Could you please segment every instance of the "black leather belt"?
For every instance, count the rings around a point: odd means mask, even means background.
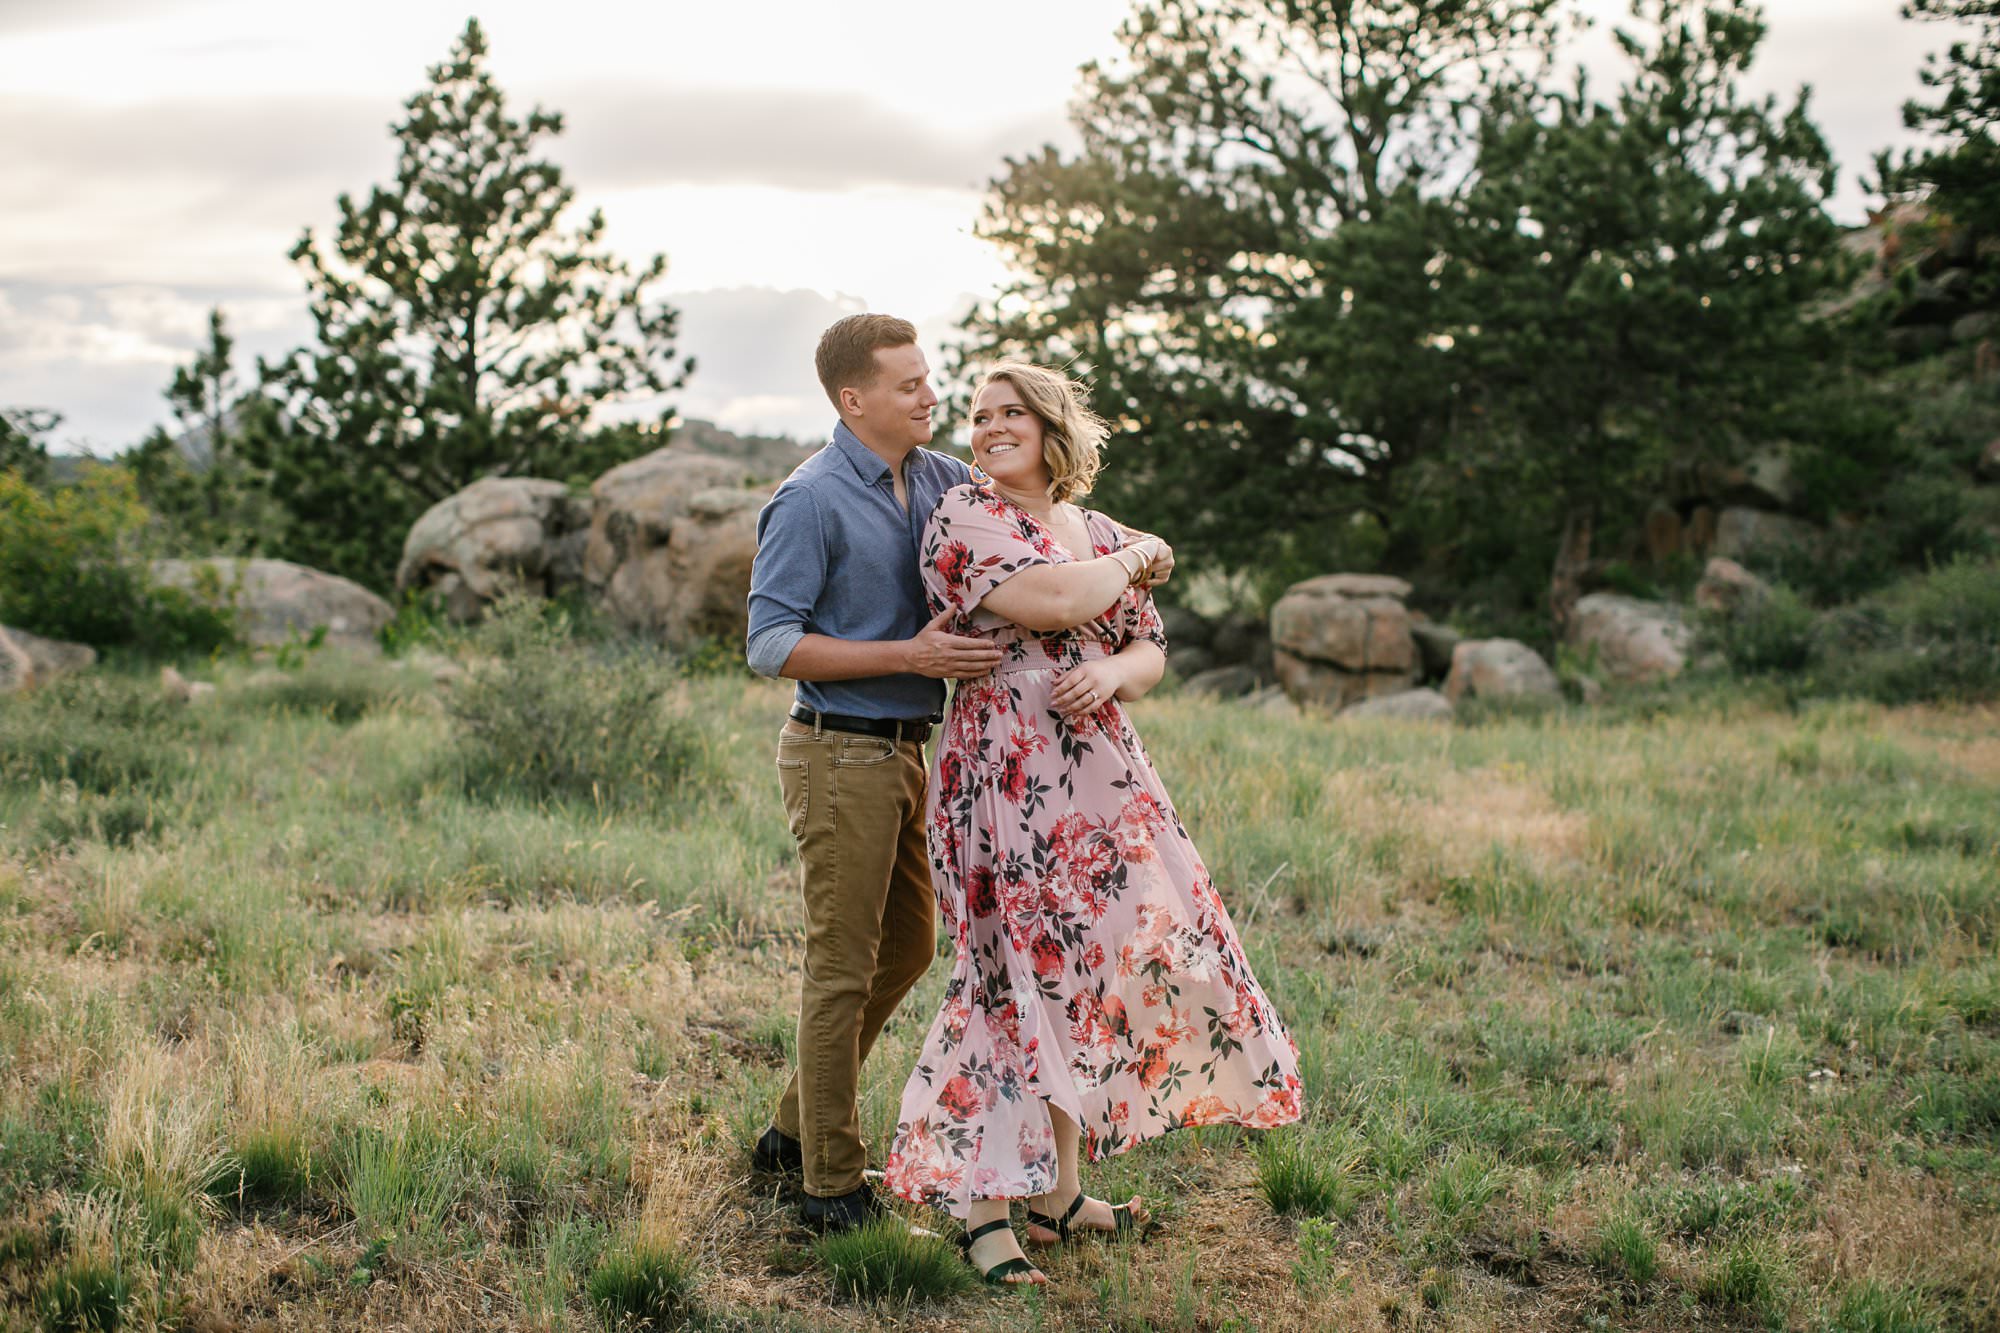
[[[802,723],[825,729],[873,736],[899,741],[911,741],[921,744],[927,740],[933,727],[929,719],[913,720],[877,719],[828,713],[818,713],[800,704],[794,704],[788,713],[791,718]]]

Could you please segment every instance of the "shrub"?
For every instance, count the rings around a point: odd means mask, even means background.
[[[1861,605],[1830,617],[1822,629],[1821,658],[1826,664],[1830,692],[1855,694],[1892,704],[1929,700],[1971,701],[2000,696],[2000,561],[1962,556],[1934,570],[1902,581]]]
[[[1704,619],[1702,627],[1703,638],[1719,652],[1737,674],[1749,676],[1805,670],[1814,660],[1816,615],[1789,587],[1781,585],[1772,588],[1769,595],[1738,608],[1734,614]]]
[[[105,647],[131,647],[153,655],[206,654],[236,642],[233,612],[178,590],[152,585],[140,562],[135,538],[148,519],[131,477],[122,469],[98,466],[88,469],[78,484],[43,494],[14,473],[0,473],[0,621],[50,636]]]
[[[673,674],[658,652],[631,645],[584,646],[573,641],[568,614],[525,597],[503,601],[471,638],[478,660],[446,696],[446,707],[456,726],[459,759],[468,788],[480,792],[509,790],[538,799],[581,800],[600,805],[645,805],[668,795],[693,766],[696,754],[693,724],[668,712],[661,700]]]
[[[44,807],[35,822],[31,844],[47,848],[71,846],[93,841],[120,848],[159,834],[168,823],[165,813],[150,795],[132,792],[108,794],[78,791],[73,800],[58,800]]]
[[[165,792],[176,786],[189,767],[186,742],[195,725],[186,707],[164,697],[155,684],[111,673],[97,672],[61,678],[27,697],[0,701],[0,781],[28,784],[70,782],[83,792],[108,795],[135,792]]]
[[[973,1273],[954,1246],[938,1236],[915,1233],[897,1218],[884,1218],[845,1232],[828,1235],[816,1243],[817,1254],[839,1290],[856,1299],[896,1303],[906,1303],[950,1297],[973,1288]]]

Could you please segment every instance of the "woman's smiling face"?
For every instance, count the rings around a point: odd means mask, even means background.
[[[1043,455],[1044,422],[1022,402],[1018,389],[1007,380],[996,380],[983,387],[974,398],[971,415],[971,445],[977,465],[989,476],[1012,491],[1046,493],[1051,479]]]

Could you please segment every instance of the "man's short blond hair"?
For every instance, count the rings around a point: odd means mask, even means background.
[[[836,410],[840,409],[840,390],[847,387],[866,388],[873,384],[878,372],[874,354],[880,350],[912,345],[917,342],[917,331],[912,322],[888,315],[866,313],[844,317],[825,330],[818,344],[815,359],[816,370],[823,388]]]
[[[1089,407],[1086,386],[1062,372],[1024,362],[1006,361],[987,370],[974,394],[1000,381],[1014,387],[1024,405],[1037,416],[1043,427],[1043,459],[1051,477],[1049,496],[1058,504],[1088,494],[1101,468],[1101,446],[1110,433],[1108,423]]]

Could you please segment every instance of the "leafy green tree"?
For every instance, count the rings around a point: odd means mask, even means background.
[[[1940,136],[1942,145],[1932,150],[1907,155],[1899,167],[1882,171],[1889,189],[1934,191],[1937,203],[1956,220],[1970,224],[1983,236],[2000,232],[2000,0],[1907,0],[1901,11],[1906,18],[1972,24],[1970,35],[1928,60],[1920,76],[1933,100],[1912,99],[1902,108],[1905,126]]]
[[[1352,355],[1330,360],[1322,334],[1336,326],[1376,276],[1406,292],[1429,258],[1428,241],[1413,233],[1403,254],[1374,250],[1381,275],[1327,269],[1315,253],[1330,235],[1381,224],[1396,198],[1448,196],[1469,182],[1471,144],[1494,97],[1545,70],[1566,27],[1558,0],[1281,0],[1156,0],[1140,4],[1119,32],[1124,56],[1113,66],[1089,67],[1073,119],[1084,149],[1071,159],[1052,149],[1006,164],[980,226],[1019,275],[997,299],[972,314],[966,363],[1015,352],[1070,365],[1093,383],[1097,409],[1122,427],[1099,491],[1114,511],[1170,534],[1193,559],[1269,569],[1323,569],[1355,535],[1376,543],[1393,524],[1398,474],[1437,445],[1448,422],[1449,398],[1419,340],[1426,316],[1421,304],[1397,310],[1406,327],[1345,347]]]
[[[1635,518],[1669,468],[1731,457],[1751,443],[1812,432],[1811,400],[1840,351],[1838,331],[1804,313],[1837,276],[1837,230],[1824,209],[1835,166],[1801,94],[1789,107],[1741,92],[1741,80],[1766,32],[1758,7],[1747,0],[1640,0],[1634,25],[1615,34],[1632,72],[1610,100],[1598,101],[1581,78],[1572,90],[1545,91],[1487,122],[1471,187],[1436,206],[1431,339],[1448,365],[1459,405],[1447,456],[1473,493],[1525,513],[1545,512],[1556,533],[1550,611],[1562,625],[1591,565],[1593,536],[1602,517]]]
[[[50,477],[50,461],[44,438],[60,423],[60,415],[43,409],[21,408],[0,409],[0,473],[12,472],[32,487],[46,487]]]
[[[86,463],[76,481],[45,494],[14,473],[0,470],[0,622],[57,638],[78,641],[102,648],[132,648],[154,654],[208,653],[235,641],[233,615],[181,590],[151,585],[140,557],[141,533],[149,520],[130,473],[120,466]]]
[[[137,480],[140,496],[163,531],[164,545],[175,552],[195,556],[262,553],[280,540],[283,515],[270,496],[268,478],[248,460],[281,428],[274,403],[267,396],[246,390],[233,367],[233,344],[220,307],[211,311],[208,343],[188,365],[176,369],[166,395],[180,429],[177,436],[158,428],[123,459]]]
[[[1610,96],[1551,76],[1570,26],[1559,6],[1437,3],[1163,3],[1143,5],[1124,31],[1129,70],[1092,73],[1077,116],[1085,151],[1009,163],[984,224],[1023,275],[997,303],[974,313],[972,358],[1011,350],[1074,363],[1096,382],[1100,410],[1132,432],[1105,479],[1111,505],[1171,534],[1191,555],[1296,574],[1364,559],[1462,584],[1503,571],[1507,588],[1481,591],[1526,606],[1552,572],[1557,619],[1573,599],[1598,525],[1656,486],[1668,461],[1737,450],[1774,431],[1779,408],[1809,396],[1813,339],[1798,304],[1819,288],[1834,233],[1822,210],[1832,165],[1802,106],[1747,98],[1738,85],[1765,29],[1746,0],[1645,0],[1621,43],[1633,72]]]
[[[606,252],[601,212],[573,231],[561,223],[574,194],[556,165],[535,155],[538,139],[561,132],[562,117],[538,108],[516,119],[486,68],[486,35],[473,20],[393,130],[401,146],[395,181],[360,201],[341,195],[339,225],[329,247],[306,231],[291,254],[305,272],[319,344],[262,369],[267,386],[278,398],[288,427],[258,459],[291,519],[286,550],[295,557],[381,587],[391,577],[407,527],[424,508],[486,475],[531,475],[580,480],[613,460],[595,456],[588,427],[595,406],[626,395],[668,392],[680,386],[693,363],[674,361],[675,310],[645,298],[666,267],[662,256],[636,271]]]

